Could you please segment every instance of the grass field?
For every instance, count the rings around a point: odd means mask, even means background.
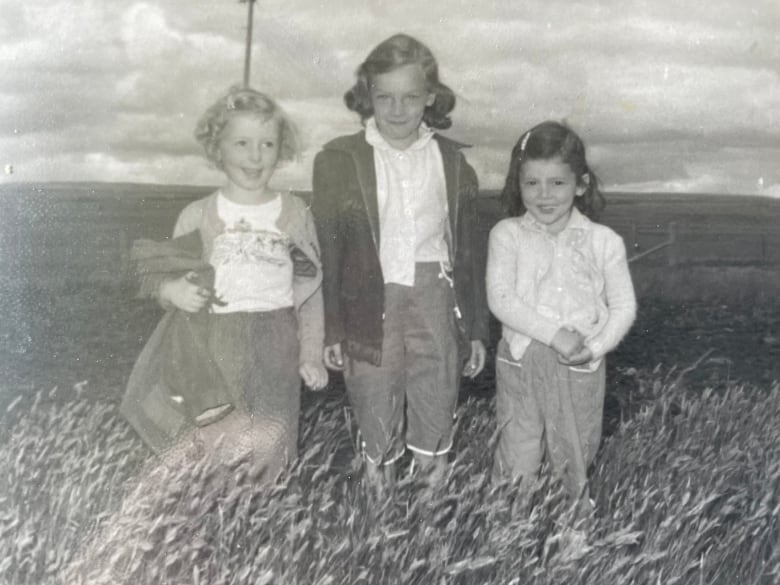
[[[590,523],[589,553],[580,559],[568,558],[558,550],[568,514],[556,486],[543,479],[533,486],[495,485],[489,481],[494,424],[493,380],[489,371],[463,389],[453,464],[447,482],[435,491],[424,490],[418,478],[404,476],[389,500],[372,502],[361,485],[362,470],[351,449],[354,435],[342,385],[336,378],[324,394],[306,394],[299,460],[283,483],[271,490],[258,487],[246,465],[225,473],[206,461],[187,469],[148,471],[149,453],[116,411],[131,365],[161,313],[152,304],[130,300],[130,291],[112,276],[111,267],[121,260],[116,248],[117,230],[126,230],[128,238],[163,235],[192,191],[123,200],[121,185],[96,204],[94,194],[69,191],[57,202],[50,193],[38,194],[39,208],[3,201],[0,329],[0,583],[119,583],[482,584],[780,584],[780,388],[780,307],[775,303],[732,303],[713,294],[705,301],[674,302],[653,297],[642,300],[637,324],[609,361],[604,443],[592,472],[592,493],[598,508]],[[40,225],[37,240],[28,231]],[[657,217],[670,212],[666,202]]]

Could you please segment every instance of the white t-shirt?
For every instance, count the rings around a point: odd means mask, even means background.
[[[235,203],[219,193],[217,197],[217,213],[225,225],[225,230],[215,238],[210,261],[215,270],[215,293],[226,305],[212,305],[212,310],[216,313],[249,312],[267,311],[293,306],[293,268],[290,252],[290,240],[288,235],[280,232],[276,225],[281,211],[282,199],[278,196],[265,204],[249,205]]]

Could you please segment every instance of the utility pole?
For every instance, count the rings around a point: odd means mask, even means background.
[[[248,8],[247,31],[245,52],[244,73],[243,84],[245,88],[249,86],[252,42],[253,20],[253,10],[256,0],[240,0],[241,3],[248,3]]]

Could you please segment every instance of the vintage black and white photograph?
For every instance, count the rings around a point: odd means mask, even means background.
[[[52,0],[0,0],[0,584],[17,585],[658,585],[771,585],[780,583],[780,35],[780,4],[775,0],[589,0],[330,0]]]

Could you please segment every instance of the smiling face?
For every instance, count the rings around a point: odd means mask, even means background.
[[[265,200],[266,187],[275,169],[279,156],[279,122],[274,118],[264,119],[250,114],[237,114],[230,118],[221,133],[216,157],[228,179],[228,183],[223,192],[228,197],[238,202],[261,202]]]
[[[378,130],[386,141],[393,147],[403,150],[410,146],[418,137],[418,131],[426,108],[434,103],[436,95],[429,92],[422,67],[418,64],[407,64],[386,73],[375,75],[370,81],[370,97]]]
[[[522,163],[519,179],[522,201],[528,213],[541,224],[545,226],[548,232],[554,235],[560,233],[565,227],[570,217],[575,198],[583,195],[586,189],[586,184],[575,175],[570,166],[559,157],[548,159],[530,159]]]

